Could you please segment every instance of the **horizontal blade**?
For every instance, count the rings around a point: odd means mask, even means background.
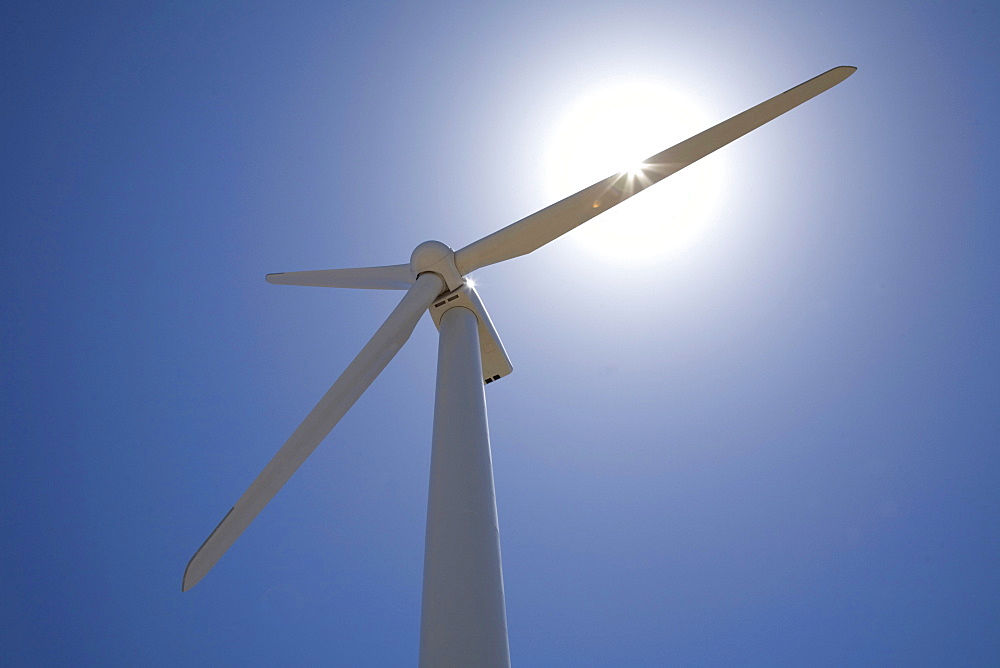
[[[412,286],[416,280],[408,264],[386,266],[277,273],[267,274],[266,279],[271,284],[364,289],[406,290]]]
[[[530,253],[646,188],[726,145],[839,83],[856,71],[854,67],[842,66],[830,70],[649,158],[643,164],[642,172],[637,178],[623,173],[616,174],[475,242],[456,252],[455,258],[458,269],[464,275],[479,268]]]
[[[444,288],[443,282],[436,274],[426,273],[419,278],[371,339],[304,420],[194,555],[184,573],[182,591],[187,591],[204,577],[257,515],[274,496],[369,386],[408,339],[421,316]]]

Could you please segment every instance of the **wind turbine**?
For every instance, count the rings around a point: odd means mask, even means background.
[[[456,251],[436,240],[418,244],[407,264],[374,267],[267,274],[267,281],[274,284],[367,289],[407,290],[398,305],[192,557],[184,573],[182,591],[187,591],[201,580],[358,399],[408,339],[426,309],[440,331],[425,549],[420,642],[420,666],[508,666],[509,658],[498,527],[487,420],[484,386],[511,373],[512,367],[495,328],[474,287],[464,277],[477,269],[530,253],[639,192],[847,79],[857,68],[840,65],[645,160],[639,169],[611,176]]]

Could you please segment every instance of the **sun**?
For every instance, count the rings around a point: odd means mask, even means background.
[[[630,178],[641,179],[644,159],[713,125],[713,121],[687,96],[661,82],[628,80],[602,86],[586,92],[568,104],[566,112],[555,128],[544,161],[545,194],[554,202],[614,173],[626,173]],[[649,263],[690,248],[704,233],[720,203],[723,177],[721,160],[707,160],[688,167],[582,226],[569,236],[595,255],[613,261],[625,260]]]

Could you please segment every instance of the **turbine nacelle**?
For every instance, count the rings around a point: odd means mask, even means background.
[[[446,311],[456,307],[462,307],[474,312],[478,321],[478,336],[480,348],[482,373],[484,383],[489,384],[513,372],[512,365],[494,325],[483,303],[471,282],[466,281],[455,290],[441,294],[437,300],[430,306],[429,311],[436,327],[440,330],[442,317]]]

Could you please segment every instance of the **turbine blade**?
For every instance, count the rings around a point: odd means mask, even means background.
[[[644,161],[643,178],[632,178],[627,174],[615,174],[467,246],[456,252],[455,259],[459,271],[464,275],[479,268],[530,253],[646,188],[739,138],[841,82],[856,71],[855,67],[841,66],[832,69],[651,157]]]
[[[426,273],[419,278],[367,344],[316,405],[198,550],[187,565],[182,582],[182,591],[187,591],[200,581],[326,436],[391,360],[410,336],[418,320],[444,288],[444,283],[436,274]]]
[[[272,284],[363,289],[408,290],[416,281],[408,264],[388,266],[274,273],[266,274],[266,280]]]

